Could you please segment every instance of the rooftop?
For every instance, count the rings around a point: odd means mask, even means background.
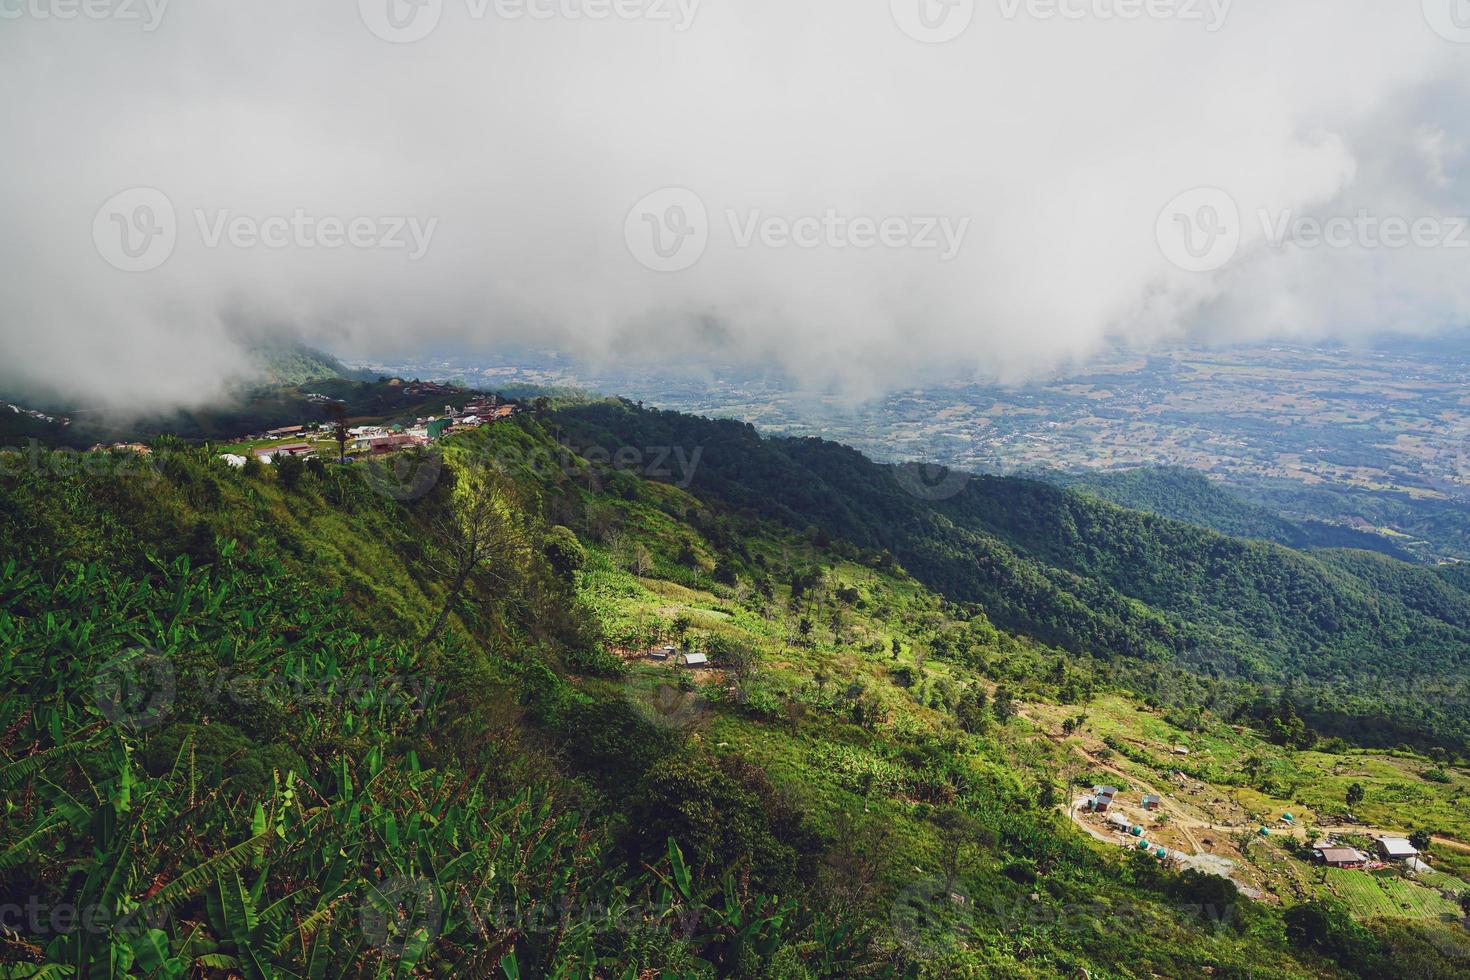
[[[1341,864],[1362,863],[1366,861],[1366,857],[1360,852],[1355,849],[1346,847],[1329,847],[1317,849],[1323,861],[1330,864]]]

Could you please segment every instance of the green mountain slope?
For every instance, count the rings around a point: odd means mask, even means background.
[[[1463,702],[1424,702],[1407,689],[1424,672],[1457,683],[1470,667],[1470,596],[1428,568],[1395,562],[1367,565],[1354,558],[1296,552],[1274,544],[1239,540],[1197,527],[1131,511],[1034,481],[926,473],[921,467],[888,467],[873,463],[853,450],[818,440],[762,439],[750,426],[635,409],[623,402],[569,407],[557,415],[574,446],[679,446],[687,457],[700,452],[692,488],[796,529],[814,526],[833,536],[889,551],[923,583],[948,597],[979,604],[999,626],[1078,653],[1184,665],[1195,674],[1271,685],[1300,684],[1324,699],[1322,715],[1342,716],[1340,700],[1367,684],[1400,685],[1407,693],[1357,704],[1367,729],[1395,739],[1411,729],[1427,740],[1463,740],[1470,732]]]
[[[1037,473],[1036,478],[1055,485],[1092,494],[1117,505],[1216,530],[1230,536],[1274,542],[1294,548],[1349,548],[1378,551],[1407,561],[1413,557],[1389,539],[1339,525],[1310,520],[1294,521],[1240,498],[1197,471],[1174,467],[1148,467],[1118,472],[1063,473],[1052,471]]]
[[[1411,955],[1426,976],[1454,974],[1417,924],[1367,929],[1326,910],[1329,933],[1291,942],[1282,910],[1242,899],[1226,881],[1088,843],[1058,808],[1071,783],[1098,778],[1071,760],[1025,718],[1025,702],[1080,705],[1111,680],[1098,664],[1004,632],[975,606],[933,593],[874,548],[755,515],[661,477],[655,454],[644,458],[645,479],[610,457],[573,455],[553,439],[567,421],[524,417],[382,465],[228,469],[201,449],[101,454],[76,467],[46,456],[0,470],[0,734],[0,892],[43,909],[71,906],[94,913],[84,930],[28,918],[0,951],[6,974],[148,976],[779,977],[1189,976],[1368,976]],[[717,669],[692,675],[629,653],[664,641],[709,653]]]
[[[259,368],[267,384],[277,386],[297,386],[313,381],[337,378],[358,381],[373,381],[375,376],[369,372],[359,371],[348,368],[332,355],[299,343],[274,341],[252,344],[248,351],[249,357]]]
[[[1428,561],[1450,560],[1470,561],[1470,510],[1461,494],[1452,491],[1448,497],[1427,497],[1403,492],[1328,485],[1307,486],[1295,481],[1263,478],[1238,485],[1236,491],[1255,503],[1304,523],[1314,517],[1336,522],[1363,521],[1374,527],[1392,529],[1406,549]]]

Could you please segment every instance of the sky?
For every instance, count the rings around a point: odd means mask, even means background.
[[[0,0],[0,58],[9,85],[0,120],[8,172],[0,200],[0,389],[53,392],[100,407],[147,409],[205,401],[251,373],[243,348],[263,334],[302,340],[348,358],[386,359],[424,349],[556,348],[589,362],[770,364],[803,384],[864,399],[937,377],[1032,379],[1114,344],[1346,339],[1387,331],[1429,332],[1470,323],[1470,0],[515,0],[253,0],[248,4],[170,3],[166,0]]]

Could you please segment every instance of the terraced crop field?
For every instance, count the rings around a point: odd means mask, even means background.
[[[1444,897],[1439,891],[1398,878],[1391,872],[1374,873],[1342,869],[1328,869],[1326,881],[1330,892],[1349,906],[1353,913],[1365,917],[1382,916],[1437,919],[1443,916],[1459,917],[1460,911],[1456,903]]]

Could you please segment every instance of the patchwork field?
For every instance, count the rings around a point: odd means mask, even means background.
[[[1470,887],[1460,876],[1470,869],[1470,824],[1464,804],[1470,793],[1470,776],[1466,770],[1407,753],[1293,751],[1270,743],[1251,730],[1215,722],[1195,730],[1180,729],[1157,712],[1121,696],[1106,696],[1088,704],[1085,725],[1071,736],[1062,730],[1064,720],[1078,716],[1073,706],[1028,705],[1024,714],[1072,759],[1056,762],[1077,775],[1079,784],[1106,781],[1122,789],[1113,811],[1146,828],[1144,836],[1173,850],[1235,862],[1231,876],[1247,890],[1258,890],[1266,899],[1295,902],[1314,896],[1333,896],[1346,902],[1357,915],[1434,919],[1460,916],[1456,895]],[[1328,835],[1366,851],[1378,833],[1406,836],[1417,829],[1434,835],[1429,855],[1437,870],[1413,878],[1394,866],[1377,870],[1325,869],[1312,862],[1309,844]],[[1159,814],[1145,813],[1137,804],[1143,792],[1161,793],[1165,804]],[[1364,795],[1348,814],[1347,792],[1356,784]],[[1078,817],[1092,834],[1104,828],[1099,817]]]

